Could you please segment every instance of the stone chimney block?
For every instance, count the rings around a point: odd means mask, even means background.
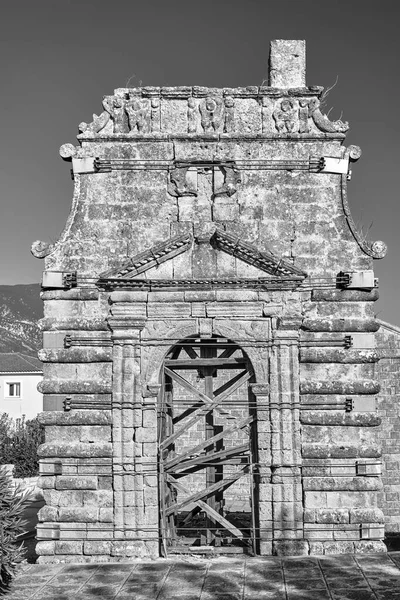
[[[306,87],[306,82],[305,74],[306,70],[305,40],[272,40],[270,46],[269,73],[269,82],[270,86],[280,88],[285,88]]]

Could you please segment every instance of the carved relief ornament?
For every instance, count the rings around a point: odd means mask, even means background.
[[[289,98],[279,99],[276,103],[272,114],[275,124],[275,128],[278,133],[310,133],[310,122],[312,121],[319,131],[330,133],[345,133],[349,128],[348,123],[340,120],[332,121],[320,111],[320,103],[317,97],[310,98],[301,98],[297,100],[293,98]]]

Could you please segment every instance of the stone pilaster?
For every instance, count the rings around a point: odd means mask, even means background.
[[[271,427],[270,418],[269,395],[270,388],[268,382],[258,382],[251,385],[252,392],[255,398],[256,412],[257,469],[253,469],[253,479],[255,486],[255,492],[258,508],[258,519],[259,551],[260,555],[268,555],[272,554],[272,532],[273,526],[272,517],[273,513],[272,504],[271,467]]]
[[[112,406],[112,418],[114,513],[114,546],[112,552],[116,557],[126,554],[140,556],[148,554],[141,538],[141,529],[144,525],[143,464],[142,444],[136,441],[138,430],[142,428],[142,400],[140,374],[140,333],[145,323],[144,319],[130,314],[126,306],[119,308],[117,304],[112,306],[112,315],[107,320],[112,331],[113,353]],[[126,539],[131,539],[128,548]]]
[[[273,552],[277,554],[308,554],[308,544],[303,539],[303,511],[301,477],[301,451],[299,397],[299,365],[298,361],[299,329],[301,321],[293,318],[278,321],[277,328],[274,332],[270,358],[270,412],[271,434],[271,470],[273,518]]]

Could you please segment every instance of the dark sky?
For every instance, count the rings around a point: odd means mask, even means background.
[[[399,325],[400,263],[399,207],[397,179],[399,166],[399,59],[400,3],[393,0],[201,0],[112,0],[3,0],[1,4],[0,57],[2,78],[1,107],[0,248],[2,259],[0,284],[32,283],[40,280],[43,262],[30,256],[30,245],[35,240],[56,240],[64,226],[71,205],[72,187],[68,165],[57,154],[61,144],[74,141],[80,121],[90,122],[93,112],[100,113],[102,96],[126,85],[199,85],[225,87],[260,84],[266,78],[269,42],[273,39],[305,39],[307,43],[307,84],[327,87],[338,81],[328,98],[331,120],[341,117],[351,123],[346,143],[360,145],[364,153],[353,169],[353,178],[349,185],[349,199],[355,221],[371,239],[383,239],[389,246],[387,258],[375,262],[375,273],[380,278],[381,298],[376,306],[379,318]]]

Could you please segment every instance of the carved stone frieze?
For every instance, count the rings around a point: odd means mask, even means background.
[[[224,99],[225,112],[224,117],[224,133],[232,133],[234,130],[234,102],[233,97],[229,96]]]
[[[333,122],[329,120],[329,118],[320,111],[320,101],[316,98],[311,98],[308,102],[308,106],[309,114],[312,119],[317,127],[320,131],[334,133],[334,132],[345,133],[349,128],[348,122],[344,122],[339,119]]]
[[[340,120],[332,121],[320,111],[320,103],[318,98],[285,98],[277,100],[272,116],[275,123],[275,128],[278,133],[286,134],[291,133],[309,134],[311,130],[310,125],[312,121],[319,131],[326,133],[345,133],[349,127],[348,123]],[[268,105],[268,99],[265,100],[265,109]]]
[[[128,124],[128,120],[126,111],[125,106],[125,101],[121,97],[115,96],[106,96],[103,101],[103,105],[105,109],[110,116],[113,123],[113,132],[117,134],[127,133],[129,129]],[[98,131],[102,131],[99,128]]]
[[[197,122],[198,110],[196,102],[194,98],[190,97],[188,100],[187,118],[188,120],[188,133],[196,133],[197,131]]]
[[[222,128],[224,124],[224,105],[222,97],[213,97],[209,96],[200,102],[199,107],[201,115],[201,125],[204,132],[208,133],[219,132]]]
[[[280,133],[293,133],[298,127],[298,123],[297,112],[295,104],[293,100],[285,98],[284,100],[280,100],[278,104],[273,113],[273,118],[275,122],[276,130]]]
[[[169,194],[176,197],[187,196],[197,196],[197,187],[194,186],[193,182],[190,178],[189,171],[190,167],[188,166],[186,167],[178,167],[171,170],[169,174],[168,191]]]
[[[130,132],[149,133],[151,129],[151,107],[149,99],[145,98],[142,99],[136,96],[131,96],[128,102],[126,102],[125,108],[128,118]]]
[[[152,98],[151,101],[151,131],[154,132],[160,132],[161,128],[160,107],[160,99],[158,98]]]
[[[239,170],[234,166],[224,166],[218,167],[222,174],[224,178],[223,184],[218,187],[214,189],[214,197],[219,196],[226,195],[230,197],[236,193],[238,184],[242,183],[241,182],[241,176]]]

